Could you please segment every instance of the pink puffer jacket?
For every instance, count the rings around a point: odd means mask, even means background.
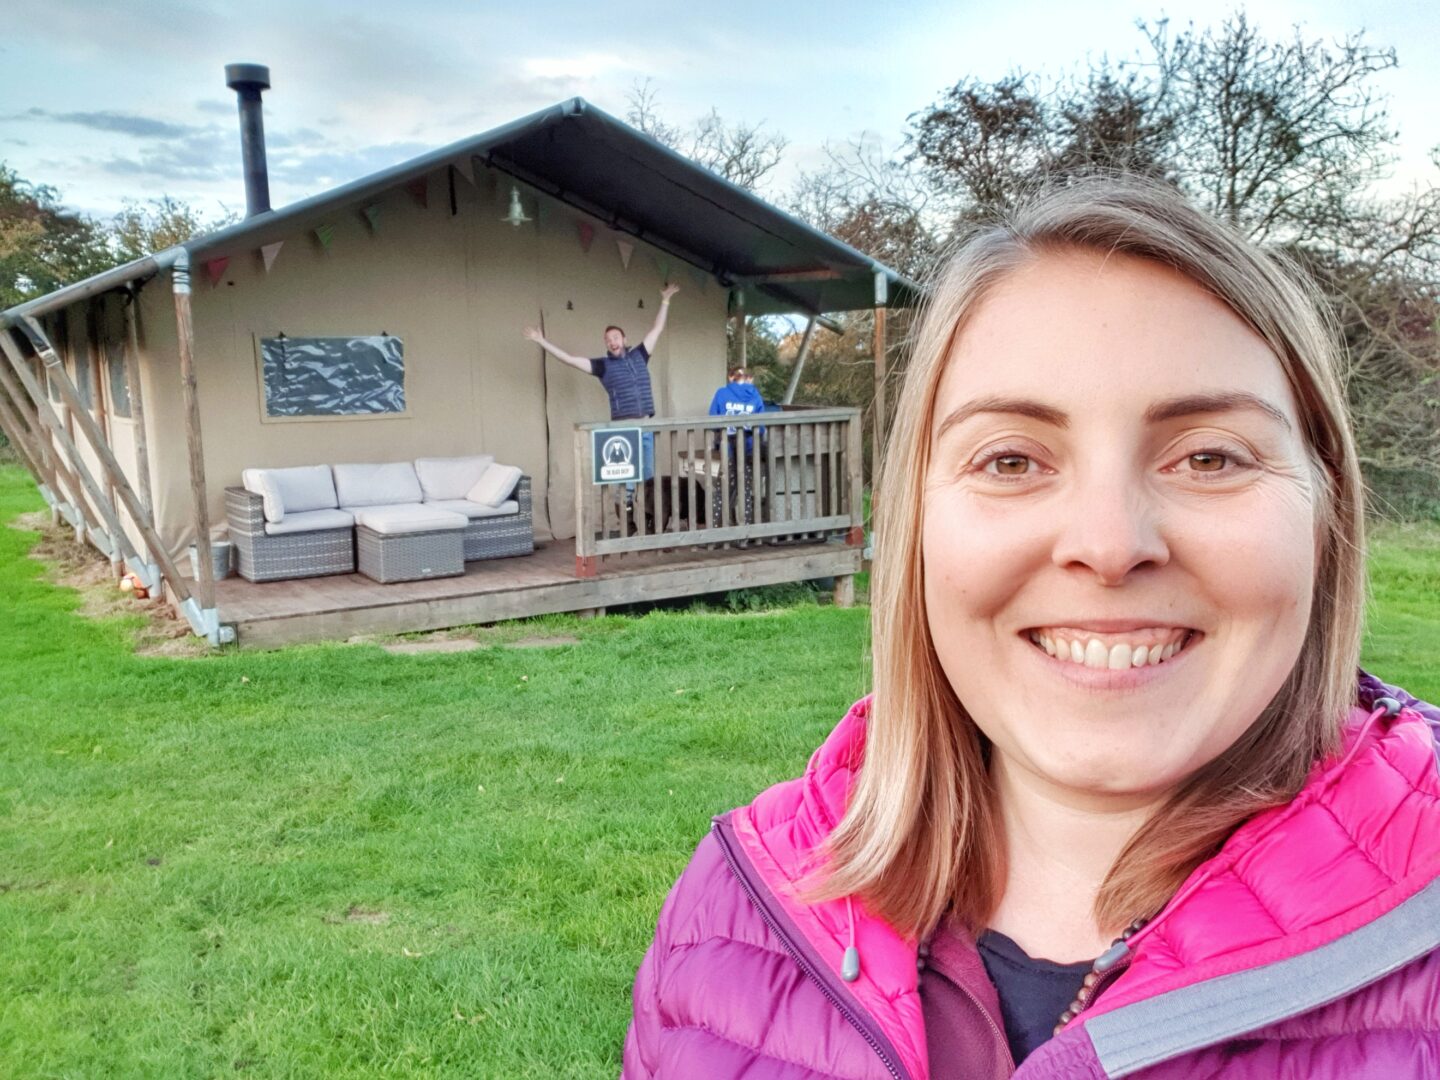
[[[995,995],[976,956],[962,987],[974,1006],[964,1022],[970,1075],[1035,1080],[1062,1078],[1378,1078],[1440,1077],[1440,769],[1436,741],[1440,712],[1364,675],[1345,756],[1320,768],[1292,804],[1247,821],[1135,940],[1132,961],[1083,1014],[1013,1071],[1000,1027]],[[625,1080],[821,1080],[926,1080],[930,1074],[916,969],[917,948],[855,902],[800,903],[794,892],[817,848],[837,823],[864,750],[865,702],[860,702],[815,754],[804,776],[768,790],[752,804],[718,818],[662,908],[655,939],[638,972],[623,1068]],[[852,931],[862,964],[859,979],[846,983],[840,974]],[[1374,702],[1391,696],[1405,706],[1397,715],[1382,715]]]

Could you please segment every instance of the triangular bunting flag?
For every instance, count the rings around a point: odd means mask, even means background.
[[[261,247],[261,252],[265,271],[268,273],[273,265],[283,245],[284,241],[278,241]]]
[[[550,215],[550,208],[547,200],[541,197],[537,197],[536,202],[536,213],[537,227],[548,219]]]
[[[670,261],[657,254],[652,256],[655,265],[661,277],[663,283],[669,284]]]
[[[228,256],[208,260],[205,264],[212,288],[218,285],[230,260]]]
[[[428,180],[424,176],[406,183],[406,189],[421,208],[428,208]]]
[[[372,234],[377,233],[380,210],[378,204],[372,204],[364,207],[362,212],[368,224]]]
[[[634,244],[625,240],[617,239],[617,245],[624,268],[628,269],[634,248]]]
[[[594,233],[594,227],[590,222],[583,220],[577,221],[577,227],[582,251],[588,253],[593,241]]]
[[[455,168],[472,186],[475,183],[473,157],[466,155],[454,163]]]
[[[700,268],[694,267],[689,268],[690,275],[695,282],[699,289],[703,292],[707,287],[709,278],[709,274]]]
[[[324,224],[314,229],[314,235],[325,250],[329,250],[333,237],[333,226],[328,224]]]

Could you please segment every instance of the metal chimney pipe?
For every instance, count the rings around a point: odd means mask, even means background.
[[[227,86],[237,92],[241,134],[241,144],[248,217],[271,211],[269,193],[261,98],[262,91],[271,89],[269,68],[259,64],[233,63],[225,66]]]

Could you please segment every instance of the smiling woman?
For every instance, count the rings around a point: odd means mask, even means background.
[[[1364,594],[1362,490],[1331,333],[1298,275],[1158,186],[1099,178],[1049,192],[959,249],[936,279],[917,337],[882,477],[873,601],[874,694],[846,717],[800,778],[719,819],[669,898],[637,982],[625,1075],[920,1077],[1432,1076],[1440,1072],[1440,987],[1440,787],[1434,734],[1440,712],[1357,671]]]

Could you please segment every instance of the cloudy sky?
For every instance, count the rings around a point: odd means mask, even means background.
[[[762,121],[790,140],[784,168],[773,180],[771,194],[823,158],[824,146],[864,137],[894,148],[904,134],[906,117],[966,74],[993,80],[1017,68],[1055,75],[1101,53],[1122,60],[1142,45],[1134,20],[1168,15],[1173,24],[1217,22],[1212,4],[1189,0],[1148,7],[1140,0],[1057,0],[858,2],[593,3],[568,0],[462,4],[412,0],[406,7],[355,0],[133,0],[126,4],[80,0],[6,0],[5,32],[0,38],[0,159],[26,179],[53,185],[72,208],[107,217],[124,203],[168,193],[209,212],[243,208],[235,98],[224,85],[223,64],[246,60],[271,66],[273,88],[264,99],[273,204],[282,205],[578,94],[622,117],[631,88],[648,77],[666,120],[685,124],[716,106],[728,120]],[[1255,0],[1244,10],[1272,38],[1300,23],[1308,37],[1333,39],[1363,28],[1370,43],[1397,49],[1401,68],[1375,78],[1402,138],[1397,185],[1426,175],[1428,151],[1440,144],[1440,19],[1431,0]]]

